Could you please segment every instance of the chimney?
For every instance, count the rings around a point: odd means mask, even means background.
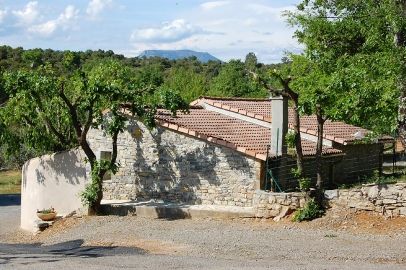
[[[271,111],[272,115],[271,132],[271,144],[270,153],[275,156],[279,156],[287,154],[287,146],[285,141],[285,137],[288,130],[288,101],[287,97],[281,96],[271,97]]]

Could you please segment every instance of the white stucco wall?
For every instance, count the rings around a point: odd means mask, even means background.
[[[82,151],[78,150],[69,151],[38,157],[30,160],[25,163],[22,169],[21,220],[21,228],[30,231],[36,231],[35,221],[39,220],[36,215],[37,209],[41,209],[54,207],[58,215],[66,215],[76,210],[83,211],[84,209],[80,199],[79,194],[84,188],[87,182],[86,172],[85,155]]]

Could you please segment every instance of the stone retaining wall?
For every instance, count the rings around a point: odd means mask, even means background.
[[[261,190],[257,190],[254,194],[253,201],[254,212],[256,217],[263,218],[278,218],[283,217],[289,214],[295,210],[304,206],[307,200],[307,196],[306,193],[299,192],[285,193],[279,193],[269,192]]]
[[[388,185],[366,185],[359,188],[328,190],[325,191],[325,198],[328,206],[335,206],[349,208],[353,208],[359,210],[373,211],[389,217],[402,216],[406,216],[406,183],[400,183]],[[254,192],[253,205],[255,216],[261,218],[273,218],[279,219],[291,213],[299,208],[303,207],[309,198],[305,193],[298,192],[286,193],[276,193],[259,190]]]
[[[330,190],[325,192],[325,196],[331,206],[335,205],[343,207],[353,208],[361,210],[373,211],[390,217],[399,216],[406,216],[406,183],[397,183],[399,184],[385,185],[366,185],[360,188],[356,188],[343,190]]]

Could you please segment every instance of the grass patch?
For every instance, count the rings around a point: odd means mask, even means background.
[[[0,194],[17,194],[21,193],[21,171],[14,170],[10,170],[8,171],[0,171]]]

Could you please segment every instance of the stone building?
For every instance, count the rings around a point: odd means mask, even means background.
[[[297,187],[297,182],[290,170],[295,167],[295,158],[287,153],[284,135],[291,126],[293,115],[287,105],[287,101],[281,98],[267,99],[247,99],[202,97],[191,104],[190,112],[186,114],[180,113],[173,117],[167,110],[159,110],[156,116],[157,128],[151,131],[135,119],[129,119],[127,130],[120,135],[118,141],[118,161],[121,167],[116,175],[107,175],[104,180],[104,199],[118,199],[143,200],[158,199],[163,201],[252,207],[257,191],[270,187],[269,182],[277,183],[279,191],[290,191]],[[326,121],[323,145],[323,172],[328,186],[351,182],[380,169],[382,162],[383,143],[393,140],[389,137],[383,137],[378,140],[367,143],[361,140],[370,131],[340,122]],[[303,116],[301,120],[301,131],[306,171],[309,177],[314,179],[315,173],[314,159],[317,137],[317,124],[315,116]],[[111,151],[111,141],[104,135],[102,130],[94,129],[89,132],[88,140],[91,146],[100,158],[109,158]]]

